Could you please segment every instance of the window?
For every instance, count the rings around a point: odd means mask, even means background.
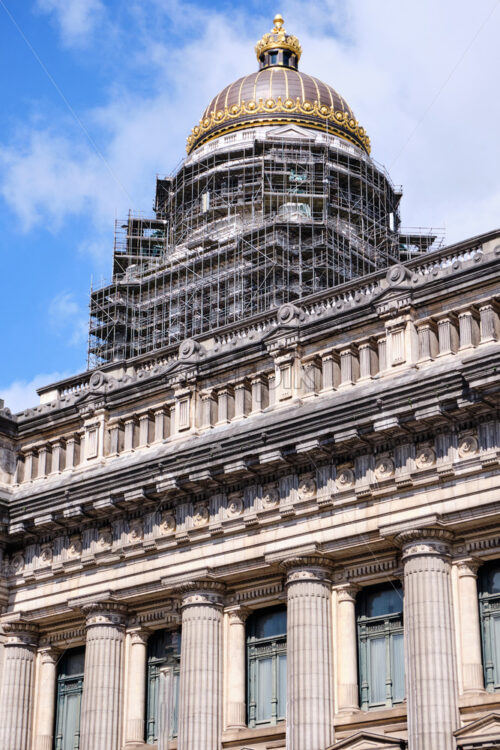
[[[83,688],[85,649],[82,647],[66,651],[58,663],[57,676],[56,716],[55,725],[55,750],[79,750],[81,701]]]
[[[147,664],[146,733],[146,743],[153,744],[157,742],[160,675],[160,669],[164,666],[171,666],[173,670],[173,705],[170,719],[171,737],[177,736],[178,716],[178,704],[181,640],[179,631],[173,631],[161,630],[152,635],[148,641]]]
[[[290,65],[291,52],[286,50],[284,51],[283,52],[283,65],[288,66]]]
[[[495,562],[482,567],[478,578],[479,588],[479,600],[481,624],[485,686],[489,692],[500,691],[500,560]]]
[[[358,634],[360,701],[362,710],[392,706],[404,700],[404,655],[403,632],[403,596],[401,587],[397,584],[384,586],[371,587],[364,590],[358,597],[357,618]]]
[[[269,64],[272,65],[276,65],[278,62],[278,52],[270,52],[269,55]]]
[[[253,727],[265,724],[275,724],[286,717],[286,633],[287,621],[285,608],[274,608],[253,613],[247,620],[247,634],[248,726]]]

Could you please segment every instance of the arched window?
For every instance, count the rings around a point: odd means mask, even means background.
[[[247,637],[247,702],[248,724],[251,727],[268,724],[275,724],[286,717],[286,608],[278,607],[255,612],[248,618],[246,627]]]
[[[390,707],[403,701],[405,696],[404,683],[403,607],[403,593],[400,585],[395,583],[386,585],[366,588],[358,595],[357,611],[360,699],[361,708],[365,710],[376,708]]]
[[[55,732],[54,750],[79,750],[81,702],[83,688],[85,647],[67,650],[64,654],[57,665],[57,686]]]
[[[478,576],[479,592],[479,601],[481,624],[485,686],[489,692],[500,691],[500,561],[495,561],[482,567]]]
[[[177,736],[178,716],[178,702],[181,640],[179,631],[159,630],[148,639],[147,660],[146,734],[146,743],[151,744],[158,742],[158,713],[159,703],[160,669],[164,666],[169,666],[173,668],[173,705],[170,719],[171,737]]]

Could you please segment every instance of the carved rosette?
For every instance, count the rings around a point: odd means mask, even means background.
[[[40,563],[45,566],[51,565],[53,560],[53,553],[51,545],[46,545],[42,547],[40,554]]]
[[[472,435],[468,435],[461,438],[459,442],[458,449],[458,453],[461,458],[469,458],[473,456],[478,453],[479,447],[478,441],[476,437]]]
[[[17,553],[12,556],[10,563],[10,569],[12,574],[15,575],[20,574],[23,570],[25,565],[25,561],[23,553]]]
[[[436,455],[434,450],[429,446],[424,446],[418,449],[415,461],[417,468],[422,469],[426,469],[430,468],[435,465],[436,461]]]
[[[335,481],[338,491],[344,491],[350,489],[354,484],[355,478],[353,470],[349,467],[341,467],[338,472]]]
[[[298,487],[298,494],[301,499],[309,499],[315,496],[316,492],[316,484],[315,480],[311,477],[305,477],[300,480]]]
[[[375,467],[375,475],[379,480],[383,480],[390,479],[394,475],[395,469],[394,461],[389,457],[382,457],[377,460]]]
[[[82,552],[82,544],[80,538],[74,538],[70,540],[68,551],[68,557],[72,558],[76,558],[80,556]]]
[[[130,523],[129,532],[129,537],[131,542],[139,542],[143,539],[144,535],[144,529],[142,521],[137,520]]]
[[[99,532],[99,536],[97,542],[98,546],[102,549],[109,549],[112,544],[112,532],[108,529],[101,529]]]
[[[242,514],[244,509],[244,505],[243,498],[240,493],[231,493],[228,498],[227,507],[227,513],[229,517],[234,517],[238,516]]]
[[[265,488],[264,493],[262,499],[262,503],[265,508],[272,508],[276,507],[279,503],[280,499],[280,495],[278,489],[274,486],[270,486]]]
[[[206,502],[200,502],[195,505],[193,511],[193,522],[194,526],[198,527],[205,526],[209,521],[209,510],[208,506]]]
[[[85,616],[87,628],[94,626],[112,626],[120,628],[124,628],[126,624],[127,614],[127,610],[126,606],[120,603],[111,601],[104,601],[100,602],[91,602],[82,606],[81,609]]]
[[[175,532],[176,528],[176,520],[175,516],[173,512],[166,511],[162,513],[160,523],[160,532],[164,535]]]

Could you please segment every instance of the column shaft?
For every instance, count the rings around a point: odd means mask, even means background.
[[[453,750],[455,746],[453,732],[459,727],[458,696],[454,625],[451,596],[449,544],[450,534],[441,529],[404,531],[399,538],[403,545],[404,588],[405,653],[408,717],[409,750]]]
[[[42,649],[40,654],[41,662],[41,671],[39,689],[39,706],[35,746],[35,750],[52,750],[53,746],[54,720],[55,716],[56,684],[57,663],[60,653],[59,651],[50,647]]]
[[[462,672],[463,692],[484,692],[484,681],[482,659],[477,586],[477,570],[480,564],[470,560],[458,562],[459,601],[460,621]]]
[[[357,663],[357,638],[355,609],[356,597],[359,587],[351,584],[346,584],[337,590],[338,654],[338,686],[339,690],[338,701],[338,712],[350,712],[359,710],[358,672]]]
[[[126,744],[143,746],[145,734],[145,713],[147,642],[149,631],[138,629],[131,632],[128,680],[128,690],[126,736]]]
[[[228,711],[227,724],[230,729],[242,728],[246,727],[246,647],[245,626],[248,610],[240,607],[229,611],[229,642],[228,665]]]
[[[284,561],[284,565],[288,571],[287,586],[287,750],[322,750],[334,742],[333,717],[334,713],[332,667],[333,656],[332,643],[331,588],[328,568],[321,558],[310,557]]]
[[[31,743],[33,694],[33,684],[34,666],[37,637],[37,627],[33,624],[19,621],[4,624],[3,628],[7,637],[4,643],[4,650],[0,690],[0,747],[4,750],[30,750]]]
[[[121,605],[111,602],[101,602],[84,606],[83,610],[87,617],[87,635],[85,659],[85,669],[81,717],[81,733],[80,750],[121,750],[123,691],[122,681],[123,663],[125,611]]]
[[[219,750],[221,742],[222,720],[222,605],[221,594],[222,588],[220,584],[203,582],[183,585],[181,659],[179,709],[178,746],[179,750]]]

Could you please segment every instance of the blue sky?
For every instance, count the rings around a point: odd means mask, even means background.
[[[444,226],[450,243],[500,226],[500,147],[497,133],[500,111],[498,92],[500,0],[419,0],[330,0],[278,3],[275,7],[263,2],[187,2],[159,0],[0,0],[0,96],[0,220],[2,347],[0,394],[14,411],[36,403],[35,387],[86,368],[87,299],[91,281],[110,276],[115,217],[124,217],[129,209],[151,211],[156,174],[169,174],[185,153],[185,138],[212,96],[231,80],[255,69],[254,43],[270,26],[275,11],[284,14],[287,30],[298,35],[304,50],[300,68],[333,84],[348,101],[372,139],[373,157],[388,167],[395,183],[404,185],[403,222],[406,226]]]

